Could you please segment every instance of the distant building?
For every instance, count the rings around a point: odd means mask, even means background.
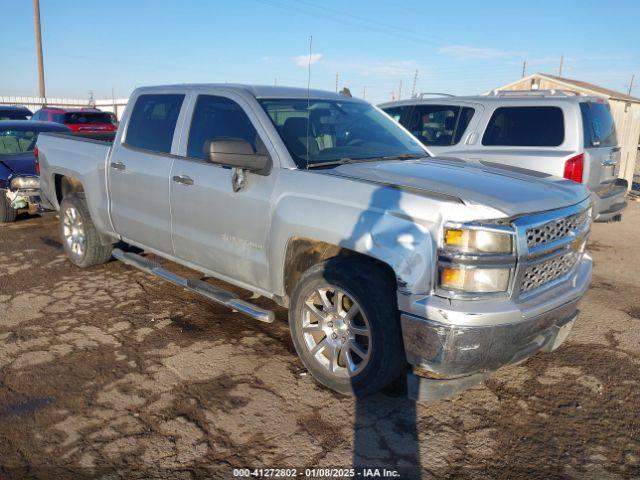
[[[627,179],[630,187],[633,179],[634,170],[640,137],[640,98],[635,97],[586,82],[547,74],[535,73],[498,88],[495,90],[568,90],[578,93],[606,98],[609,102],[616,126],[618,143],[621,148],[621,163],[618,177]]]

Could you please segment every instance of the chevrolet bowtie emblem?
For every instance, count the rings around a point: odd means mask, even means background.
[[[570,249],[575,252],[581,252],[584,241],[580,238],[578,238],[570,243],[569,246]]]

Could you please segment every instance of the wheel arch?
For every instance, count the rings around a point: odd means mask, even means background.
[[[281,303],[288,306],[291,293],[303,273],[314,265],[333,258],[353,258],[376,265],[389,279],[397,289],[398,280],[392,267],[384,261],[369,255],[364,254],[342,246],[327,242],[304,237],[292,237],[287,243],[284,256],[283,275],[282,282],[284,293]]]
[[[72,193],[84,193],[84,187],[81,181],[77,178],[72,176],[55,173],[54,176],[54,184],[55,188],[56,198],[58,205],[60,205],[64,197]]]

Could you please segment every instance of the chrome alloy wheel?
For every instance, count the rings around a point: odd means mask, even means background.
[[[63,231],[64,239],[70,251],[75,255],[82,258],[86,248],[86,238],[82,219],[76,208],[72,207],[68,207],[64,212],[63,219]]]
[[[354,376],[360,373],[368,364],[371,354],[371,334],[369,322],[357,302],[341,289],[330,285],[317,288],[304,301],[302,316],[302,327],[303,335],[306,346],[315,360],[327,370],[330,374],[341,377]]]

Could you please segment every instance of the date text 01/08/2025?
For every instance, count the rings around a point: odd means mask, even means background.
[[[399,478],[400,474],[397,470],[382,468],[363,468],[359,469],[349,468],[309,468],[304,470],[300,470],[293,468],[258,468],[254,469],[242,468],[233,470],[233,477],[240,477],[275,478],[290,478],[301,477],[309,479],[320,478],[352,478],[356,477],[367,478]]]

